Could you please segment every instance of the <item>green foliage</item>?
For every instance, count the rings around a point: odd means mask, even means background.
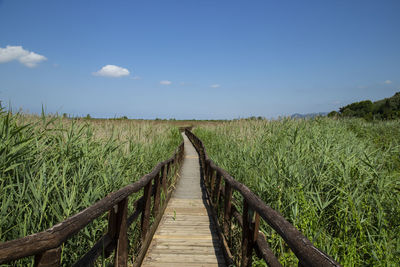
[[[170,157],[181,141],[178,129],[165,125],[152,126],[148,123],[133,123],[129,121],[103,122],[92,121],[66,120],[44,116],[39,118],[7,113],[0,110],[0,242],[11,240],[42,231],[62,221],[98,201],[109,193],[117,190],[126,185],[134,182],[153,168],[157,163]],[[94,221],[63,245],[62,262],[63,266],[70,266],[90,248],[107,229],[106,215]],[[23,266],[32,265],[32,258],[15,262],[14,266]],[[132,203],[139,196],[133,195],[130,199],[129,209],[132,214]],[[138,237],[129,239],[133,242],[131,248],[135,246]]]
[[[334,118],[339,117],[340,114],[336,111],[331,111],[330,114],[329,112],[327,116],[329,117],[333,117]]]
[[[374,119],[381,120],[391,120],[395,119],[400,118],[400,92],[398,92],[393,96],[373,103],[369,100],[358,102],[356,102],[340,108],[340,114],[334,111],[328,114],[329,117],[339,115],[343,117],[357,117],[366,119],[368,122]]]
[[[245,184],[269,205],[280,213],[307,236],[314,244],[345,266],[399,266],[400,237],[400,140],[400,121],[370,122],[357,119],[334,120],[329,118],[317,118],[309,120],[291,120],[265,121],[243,120],[220,124],[219,126],[205,126],[196,128],[194,132],[204,143],[211,158],[239,181]],[[281,238],[264,221],[260,227],[266,235],[271,247],[282,263],[289,266],[298,264],[296,258]]]
[[[373,103],[369,100],[365,100],[367,101],[364,101],[353,103],[344,107],[340,108],[340,112],[343,116],[350,117],[362,117],[366,114],[371,113],[373,109]]]

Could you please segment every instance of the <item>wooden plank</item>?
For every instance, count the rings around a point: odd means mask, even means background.
[[[208,246],[197,247],[195,243],[192,243],[192,245],[187,245],[185,246],[177,244],[173,245],[168,244],[160,245],[159,243],[155,249],[153,249],[153,252],[158,251],[167,251],[167,252],[171,250],[172,251],[176,250],[178,251],[182,251],[183,253],[196,252],[202,253],[203,252],[210,252],[221,251],[221,248],[218,247]]]
[[[169,266],[177,267],[215,267],[226,266],[216,263],[211,263],[207,264],[201,263],[179,263],[177,262],[172,265]],[[164,263],[160,262],[146,262],[141,266],[146,267],[163,267],[168,266]]]
[[[205,249],[198,248],[195,246],[192,247],[192,249],[188,249],[174,248],[169,247],[162,249],[161,250],[158,246],[157,248],[152,250],[152,255],[162,255],[160,254],[169,255],[209,255],[214,256],[222,253],[220,249],[216,250],[213,249],[215,248],[209,247]]]
[[[183,240],[178,238],[179,239],[161,239],[153,240],[152,242],[151,249],[154,249],[155,246],[161,246],[165,245],[170,246],[175,246],[179,245],[188,246],[196,246],[200,248],[209,246],[214,247],[219,247],[219,240],[207,239],[187,239]]]
[[[148,256],[150,261],[158,261],[166,263],[184,262],[191,263],[218,263],[218,259],[217,259],[216,255],[193,255],[173,254],[151,254],[151,256]]]
[[[162,219],[149,247],[142,266],[151,266],[151,264],[157,264],[165,266],[180,266],[181,264],[197,266],[202,266],[206,264],[216,264],[213,266],[225,266],[223,257],[218,237],[216,233],[215,226],[210,219],[205,205],[206,201],[203,197],[200,181],[199,163],[198,158],[194,158],[197,152],[185,138],[185,157],[181,171],[181,176],[176,188],[175,193],[169,202]]]

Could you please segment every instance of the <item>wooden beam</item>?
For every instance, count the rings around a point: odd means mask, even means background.
[[[61,266],[61,246],[56,248],[48,250],[42,253],[35,256],[35,262],[34,266],[37,267],[53,267]]]
[[[128,253],[128,249],[127,226],[127,210],[128,212],[127,206],[128,202],[127,198],[123,200],[118,204],[118,209],[116,217],[117,219],[116,232],[117,230],[117,247],[115,255],[114,266],[117,267],[123,267],[127,266]]]
[[[161,175],[157,174],[154,179],[154,184],[155,190],[154,199],[153,212],[153,216],[157,216],[160,206],[161,189],[160,176]]]
[[[150,218],[150,212],[151,200],[151,196],[152,184],[150,180],[149,182],[144,188],[144,206],[141,219],[141,240],[143,241],[146,237],[149,228]]]

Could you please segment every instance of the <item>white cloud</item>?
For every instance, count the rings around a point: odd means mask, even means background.
[[[98,71],[93,73],[93,75],[97,76],[112,77],[119,77],[128,76],[130,73],[128,69],[114,65],[106,65],[103,67]]]
[[[388,80],[384,81],[384,84],[392,84],[392,81],[391,80]]]
[[[214,88],[219,88],[220,86],[220,84],[213,84],[209,87]]]
[[[168,85],[172,84],[172,82],[168,80],[164,80],[160,81],[160,84],[163,85]]]
[[[141,78],[142,77],[136,75],[134,76],[130,79],[136,80],[140,80]]]
[[[11,46],[7,45],[5,49],[0,47],[0,63],[4,63],[16,60],[28,67],[32,68],[42,61],[48,60],[45,56],[26,50],[21,46]]]

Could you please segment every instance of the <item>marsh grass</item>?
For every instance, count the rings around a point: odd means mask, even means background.
[[[147,173],[159,162],[170,157],[182,140],[177,128],[169,125],[154,125],[150,123],[136,123],[128,120],[122,121],[111,121],[73,120],[56,117],[26,115],[0,111],[0,242],[11,240],[42,231],[88,207],[108,194],[134,182]],[[63,245],[62,258],[62,265],[69,266],[87,251],[107,229],[106,214],[91,223]],[[137,226],[133,224],[131,233],[131,248],[135,250],[135,234]],[[129,198],[129,215],[132,211],[133,203],[141,194],[136,194]],[[32,258],[13,263],[13,265],[32,265]]]
[[[315,246],[321,249],[345,266],[396,266],[400,265],[400,156],[400,121],[368,123],[362,120],[351,119],[339,120],[324,118],[317,118],[310,120],[296,120],[286,119],[271,121],[242,120],[220,124],[195,128],[194,132],[204,143],[210,157],[239,181],[245,184],[269,205],[280,213],[307,236]],[[284,241],[264,222],[260,227],[266,235],[270,245],[283,264],[290,266],[297,264],[297,260]],[[258,266],[263,264],[257,260]]]

